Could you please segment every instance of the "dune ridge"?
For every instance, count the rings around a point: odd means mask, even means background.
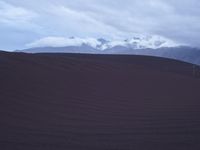
[[[14,53],[0,52],[0,149],[9,150],[17,149],[24,150],[64,150],[68,149],[73,150],[139,150],[199,150],[200,146],[200,89],[199,66],[194,65],[187,63],[169,59],[143,56],[109,55],[66,54],[36,54]]]

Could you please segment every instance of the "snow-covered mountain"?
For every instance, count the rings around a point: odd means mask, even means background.
[[[176,47],[180,45],[176,43],[171,40],[168,39],[163,37],[157,36],[141,36],[139,37],[135,37],[128,39],[124,40],[120,40],[110,41],[104,44],[103,47],[101,47],[102,50],[111,49],[115,47],[124,47],[130,49],[148,49],[146,48],[157,49],[163,47]]]
[[[140,55],[145,55],[163,57],[175,59],[192,63],[200,65],[200,49],[186,46],[182,46],[176,43],[169,39],[158,36],[141,36],[123,40],[114,40],[110,41],[102,38],[98,39],[92,38],[74,38],[76,37],[66,38],[50,37],[41,39],[30,44],[28,46],[33,48],[23,50],[19,50],[18,52],[37,53],[78,53],[101,54],[117,54]]]
[[[139,37],[134,37],[129,39],[121,40],[111,40],[111,41],[103,39],[103,38],[98,39],[92,38],[80,38],[72,37],[68,38],[58,37],[49,37],[41,39],[27,45],[29,47],[76,47],[87,46],[94,49],[103,51],[104,50],[111,49],[115,47],[122,47],[130,49],[143,49],[147,48],[156,49],[163,47],[174,47],[178,46],[178,44],[166,38],[159,36],[137,36]]]

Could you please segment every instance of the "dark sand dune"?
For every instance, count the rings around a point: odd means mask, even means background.
[[[172,60],[152,57],[134,56],[90,55],[66,54],[34,54],[12,53],[0,52],[0,149],[3,150],[200,150],[200,90],[199,67],[189,64]]]

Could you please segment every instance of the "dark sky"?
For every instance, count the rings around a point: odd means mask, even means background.
[[[156,35],[168,38],[176,42],[200,47],[199,39],[200,39],[200,0],[31,0],[0,0],[0,49],[11,50],[25,48],[33,42],[49,37],[60,37],[56,39],[66,38],[72,36],[83,38],[89,37],[98,38],[100,37],[110,39],[120,39],[129,38],[138,35]]]

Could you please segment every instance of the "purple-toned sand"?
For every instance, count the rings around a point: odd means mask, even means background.
[[[60,54],[35,54],[13,53],[0,52],[0,149],[3,150],[200,150],[200,87],[199,68],[187,63],[161,58],[140,56],[100,55]]]

